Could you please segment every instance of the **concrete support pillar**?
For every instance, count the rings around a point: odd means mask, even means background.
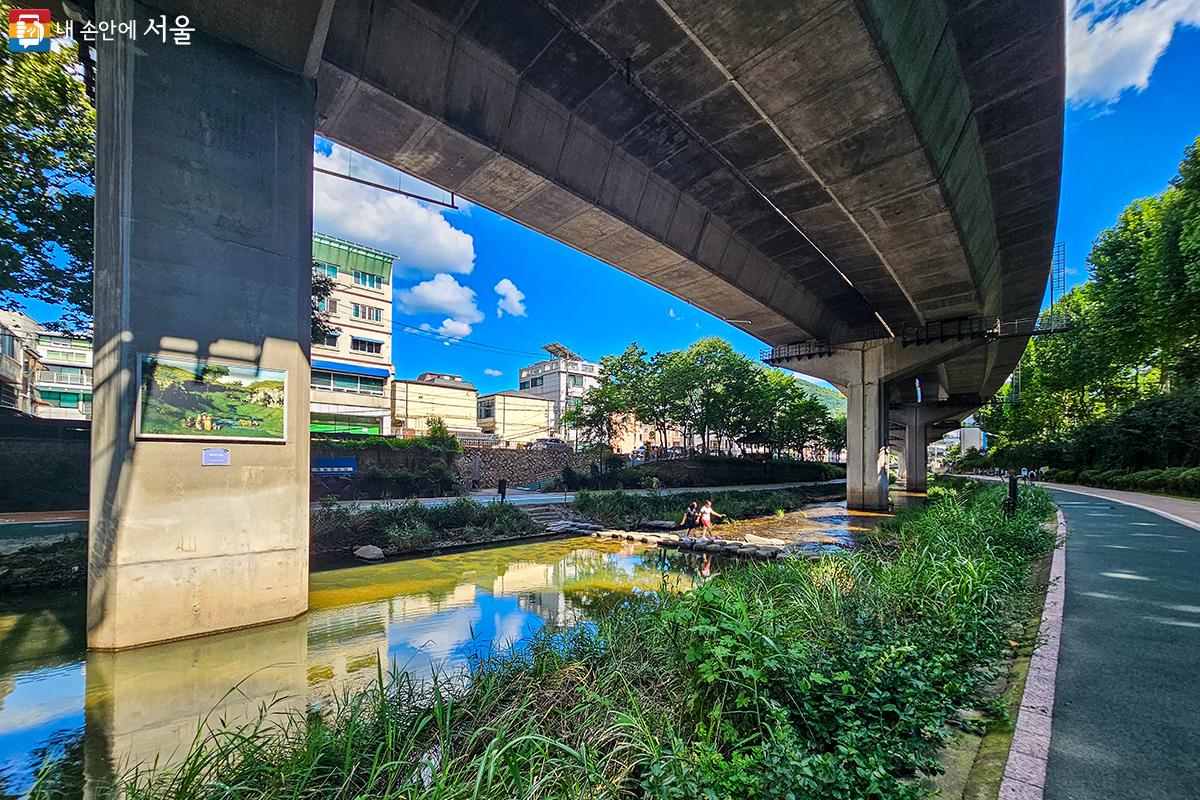
[[[91,651],[86,658],[85,680],[84,773],[89,790],[84,798],[112,797],[101,789],[118,777],[111,772],[134,764],[175,763],[189,750],[196,736],[198,720],[208,718],[215,726],[217,719],[232,727],[254,723],[263,709],[268,708],[271,722],[283,722],[288,714],[303,713],[308,701],[308,620],[298,619],[289,622],[122,652]]]
[[[882,376],[881,350],[862,350],[843,392],[847,395],[847,504],[849,509],[884,510],[888,509],[888,430],[887,407]]]
[[[928,465],[925,418],[920,408],[911,408],[904,411],[905,436],[904,453],[905,490],[912,492],[923,492],[927,490]]]
[[[251,53],[196,32],[189,46],[144,37],[98,42],[95,268],[95,351],[88,593],[88,644],[95,649],[117,649],[295,617],[307,609],[308,531],[308,352],[311,281],[311,175],[315,93],[312,81],[279,69]],[[202,442],[187,436],[147,439],[136,435],[139,354],[286,371],[285,442]],[[156,12],[129,0],[98,0],[97,19],[138,21],[139,31]],[[228,449],[227,466],[202,466],[204,448]]]

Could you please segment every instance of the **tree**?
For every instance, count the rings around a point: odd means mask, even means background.
[[[325,273],[318,273],[314,271],[312,278],[311,318],[311,342],[316,343],[323,343],[327,335],[335,333],[336,329],[331,322],[331,318],[328,310],[328,301],[332,293],[334,285],[333,280]]]
[[[748,434],[765,434],[773,443],[773,452],[789,449],[799,453],[822,442],[829,424],[829,411],[789,373],[766,368],[737,352],[726,342],[712,337],[700,340],[684,350],[657,353],[652,356],[634,342],[619,355],[602,357],[599,381],[565,417],[569,426],[591,445],[607,444],[619,437],[633,420],[653,426],[664,448],[670,428],[682,431],[688,441],[693,433],[699,434],[706,452],[711,440],[732,440]]]
[[[226,365],[212,364],[206,364],[197,372],[196,376],[197,382],[207,385],[211,385],[219,381],[220,378],[227,377],[230,373],[229,369]]]
[[[580,440],[588,447],[595,447],[607,445],[617,438],[623,431],[629,420],[629,411],[621,392],[614,384],[605,381],[602,373],[600,384],[589,390],[580,403],[569,408],[563,416],[564,424],[567,428],[578,432]]]
[[[75,45],[62,46],[49,53],[9,53],[6,42],[0,49],[0,169],[0,304],[13,308],[20,296],[33,298],[65,308],[67,323],[77,325],[90,315],[92,298],[92,232],[94,187],[95,113],[80,77]],[[11,4],[0,1],[0,8],[6,16]]]
[[[846,449],[847,441],[847,418],[844,414],[829,418],[821,437],[822,443],[829,451],[838,452]]]
[[[1078,468],[1190,464],[1194,427],[1182,421],[1191,419],[1193,396],[1200,381],[1200,142],[1187,147],[1178,174],[1162,194],[1132,201],[1111,226],[1099,234],[1088,256],[1090,279],[1061,298],[1050,312],[1071,319],[1068,332],[1031,340],[1020,362],[1019,375],[975,416],[999,442],[995,457],[1005,463],[1069,464]]]

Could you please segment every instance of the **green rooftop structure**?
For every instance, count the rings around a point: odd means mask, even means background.
[[[395,255],[360,244],[341,239],[321,233],[315,232],[313,236],[313,261],[333,265],[346,270],[359,271],[378,276],[386,280],[390,280],[392,264],[396,257]]]

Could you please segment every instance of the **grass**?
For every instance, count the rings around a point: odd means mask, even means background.
[[[444,545],[481,543],[533,535],[542,531],[527,514],[513,503],[483,503],[463,497],[447,503],[429,506],[413,501],[373,505],[363,508],[353,508],[326,501],[312,516],[310,528],[310,551],[317,554],[344,551],[365,544],[373,544],[394,553],[422,552]]]
[[[716,510],[732,520],[775,515],[795,510],[821,499],[839,499],[844,497],[844,488],[840,486],[812,486],[773,490],[712,492],[708,491],[684,492],[661,495],[633,494],[619,491],[598,493],[580,491],[573,502],[573,507],[582,514],[609,526],[631,528],[650,520],[678,520],[691,502],[701,503],[712,498]]]
[[[173,768],[125,775],[118,787],[93,787],[93,797],[168,798],[373,798],[407,800],[578,798],[730,799],[917,798],[929,791],[916,778],[940,769],[936,757],[958,709],[981,704],[987,684],[1008,664],[1011,637],[1033,610],[1030,566],[1053,547],[1053,536],[1040,525],[1052,507],[1041,489],[1022,489],[1020,511],[1010,519],[1001,513],[1002,486],[945,491],[921,508],[905,511],[859,552],[827,555],[820,560],[735,566],[692,591],[635,594],[596,613],[591,624],[542,633],[516,649],[494,654],[475,665],[470,680],[445,675],[428,684],[381,671],[372,689],[342,696],[323,711],[271,716],[237,728],[202,729],[187,759]],[[31,796],[54,797],[53,765],[48,765]]]

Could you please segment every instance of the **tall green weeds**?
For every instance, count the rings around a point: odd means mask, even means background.
[[[1031,612],[1030,568],[1055,545],[1043,523],[1051,508],[1045,492],[1023,488],[1019,512],[1009,519],[1000,512],[1003,486],[963,494],[951,492],[888,523],[864,551],[827,555],[819,561],[735,566],[692,591],[634,595],[598,614],[590,624],[541,634],[514,650],[496,654],[476,664],[468,681],[451,675],[423,684],[396,673],[367,691],[347,695],[329,710],[202,735],[185,761],[173,769],[131,776],[122,789],[129,798],[389,798],[409,800],[575,798],[736,799],[916,798],[924,791],[914,776],[939,771],[936,755],[959,708],[981,703],[984,687],[1006,662],[1013,627]],[[33,796],[51,796],[40,784]]]
[[[463,497],[443,504],[426,505],[414,500],[371,505],[365,508],[351,508],[331,502],[322,502],[321,508],[312,515],[310,533],[312,551],[316,553],[341,552],[367,543],[398,552],[427,550],[440,544],[478,543],[534,535],[542,530],[524,510],[512,503],[482,502]]]

